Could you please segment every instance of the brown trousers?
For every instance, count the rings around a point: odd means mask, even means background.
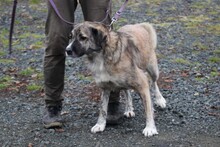
[[[67,24],[60,19],[55,12],[51,6],[48,1],[48,12],[45,29],[46,39],[47,46],[45,50],[44,61],[44,76],[45,94],[45,98],[46,106],[53,106],[62,105],[62,101],[63,99],[61,95],[64,88],[65,61],[65,49],[68,44],[68,37],[74,26]],[[101,21],[105,18],[107,9],[109,9],[109,0],[53,0],[56,6],[63,18],[70,22],[74,22],[74,13],[79,2],[82,8],[84,19],[87,21]],[[119,92],[112,92],[110,98],[112,100],[119,97]],[[109,24],[111,20],[110,16],[108,16],[104,23]]]

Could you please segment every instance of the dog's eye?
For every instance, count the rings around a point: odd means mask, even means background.
[[[73,37],[72,33],[70,33],[68,37],[68,39],[72,39]]]
[[[88,38],[82,35],[79,35],[79,39],[82,41],[88,40],[86,39]]]

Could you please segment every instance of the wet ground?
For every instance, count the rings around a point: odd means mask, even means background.
[[[220,22],[220,2],[217,0],[192,0],[182,0],[178,1],[164,0],[138,0],[130,1],[119,21],[114,26],[116,29],[123,25],[142,22],[149,22],[153,24],[157,30],[158,40],[158,46],[157,50],[160,72],[159,86],[163,95],[167,101],[167,107],[163,109],[155,107],[155,120],[159,135],[147,138],[141,133],[145,126],[144,112],[141,100],[136,92],[132,92],[136,116],[131,119],[123,118],[118,125],[108,125],[103,133],[93,134],[90,131],[91,127],[95,124],[98,116],[99,100],[100,91],[95,85],[90,73],[87,69],[83,58],[77,59],[66,59],[65,89],[63,93],[64,98],[64,105],[62,116],[65,122],[65,126],[61,129],[51,129],[47,130],[43,128],[41,121],[44,105],[43,97],[44,97],[43,87],[42,62],[44,50],[44,25],[46,17],[46,5],[44,1],[19,1],[17,11],[13,42],[13,53],[10,57],[7,53],[7,41],[10,22],[10,15],[12,7],[12,3],[8,0],[4,0],[0,4],[0,71],[0,121],[0,146],[6,147],[23,146],[65,146],[100,147],[104,146],[115,147],[144,147],[148,146],[163,147],[220,147],[220,89]],[[114,13],[123,2],[118,1],[113,1]],[[81,23],[82,19],[80,9],[78,9],[76,15],[76,21]]]

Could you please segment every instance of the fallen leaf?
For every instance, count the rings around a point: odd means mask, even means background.
[[[38,75],[39,74],[35,74],[31,75],[32,78],[36,78]]]
[[[33,147],[33,145],[34,144],[30,143],[29,142],[28,147]]]
[[[59,133],[65,132],[64,131],[64,129],[60,128],[55,128],[55,131]]]
[[[64,115],[69,114],[69,111],[63,111],[62,110],[61,115]]]

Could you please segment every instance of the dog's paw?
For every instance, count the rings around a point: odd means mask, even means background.
[[[142,133],[143,133],[145,137],[148,137],[158,134],[157,130],[155,126],[154,127],[150,127],[146,126]]]
[[[155,104],[161,107],[161,108],[165,108],[166,106],[166,101],[163,97],[159,97],[161,98],[157,98],[155,101]]]
[[[128,118],[135,117],[135,113],[132,111],[127,111],[124,113],[124,117],[125,116]]]
[[[96,125],[92,127],[91,131],[92,133],[103,132],[105,128],[105,125],[103,124],[96,124]]]

